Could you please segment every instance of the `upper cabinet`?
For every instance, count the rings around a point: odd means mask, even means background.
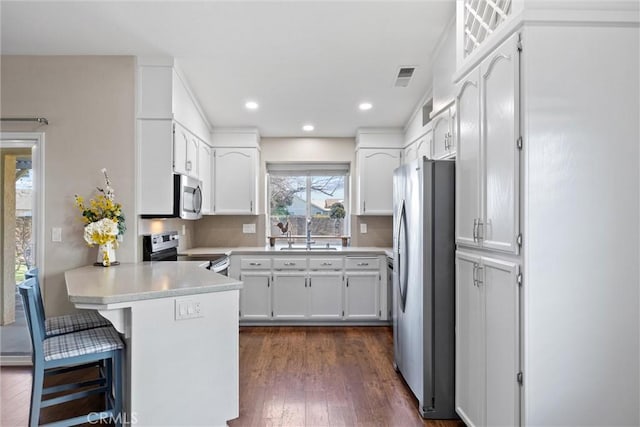
[[[213,204],[212,206],[214,176],[213,171],[213,149],[208,145],[201,141],[199,142],[198,149],[198,172],[202,185],[201,184],[202,196],[202,214],[209,214],[213,213]]]
[[[403,135],[400,130],[358,130],[356,156],[357,167],[357,201],[356,212],[360,215],[393,215],[393,171],[401,165]]]
[[[519,67],[518,34],[514,34],[459,83],[456,99],[458,119],[458,161],[456,185],[457,210],[456,239],[459,244],[481,247],[512,253],[518,253],[519,223],[519,159],[520,155],[519,122]]]
[[[454,128],[455,120],[455,106],[447,108],[434,117],[432,121],[433,136],[432,149],[432,157],[435,159],[444,159],[454,156],[456,152],[456,145]]]
[[[222,129],[214,131],[212,138],[214,143],[214,164],[213,214],[239,215],[254,215],[259,213],[258,200],[258,182],[260,153],[259,148],[259,135],[255,129]]]
[[[199,179],[198,168],[199,164],[198,161],[199,141],[197,137],[189,132],[186,128],[178,124],[174,124],[173,162],[173,169],[175,173],[189,176],[196,179]]]

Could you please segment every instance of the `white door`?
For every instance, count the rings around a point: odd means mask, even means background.
[[[308,280],[305,272],[297,272],[293,273],[288,272],[284,273],[274,273],[273,278],[273,315],[274,319],[304,319],[307,314],[307,288]]]
[[[215,176],[214,204],[215,214],[255,214],[255,202],[254,198],[256,169],[255,150],[251,149],[231,148],[217,148],[215,152],[214,172]]]
[[[188,175],[196,179],[199,179],[198,162],[198,140],[194,135],[190,135],[188,139],[186,154],[186,170]]]
[[[375,319],[379,318],[379,271],[368,272],[348,273],[345,276],[345,318],[350,320],[367,319]]]
[[[202,200],[202,214],[210,214],[212,210],[212,202],[213,189],[212,165],[213,161],[212,154],[212,148],[202,141],[200,141],[199,146],[198,161],[199,179],[201,180]]]
[[[518,252],[517,237],[519,230],[519,150],[517,144],[519,136],[519,56],[517,45],[519,34],[515,34],[481,64],[483,103],[484,112],[483,125],[484,164],[485,176],[483,181],[485,197],[482,232],[483,232],[483,246],[490,248],[513,253]]]
[[[456,252],[456,370],[455,403],[456,411],[468,427],[484,426],[485,388],[485,337],[483,311],[484,296],[483,287],[479,287],[476,280],[477,272],[481,262],[480,257],[461,252]]]
[[[243,287],[240,292],[240,318],[247,320],[262,320],[271,318],[271,294],[270,290],[271,284],[271,276],[270,272],[242,272],[240,278],[243,283]]]
[[[187,148],[189,144],[189,140],[190,136],[187,130],[178,124],[174,123],[173,155],[173,168],[175,173],[186,175],[188,174],[187,167]]]
[[[476,238],[477,224],[481,213],[480,152],[480,101],[479,70],[475,69],[459,84],[456,96],[457,116],[456,198],[456,243],[472,246],[480,246],[480,241]]]
[[[362,215],[393,215],[393,171],[400,166],[401,158],[399,149],[359,149],[359,172],[360,204],[359,209]]]
[[[309,311],[309,317],[313,319],[341,319],[343,310],[342,305],[342,298],[343,276],[342,272],[329,272],[323,273],[319,272],[317,273],[310,273],[308,281],[308,293],[309,299],[308,303]]]
[[[520,328],[519,299],[519,286],[517,282],[518,266],[513,263],[483,257],[482,262],[483,271],[477,275],[480,280],[479,286],[484,289],[485,298],[486,368],[486,426],[514,426],[519,425],[520,415],[520,387],[517,380],[517,375],[520,370],[519,333]]]
[[[441,159],[447,157],[449,153],[448,146],[449,146],[450,130],[450,122],[449,109],[443,111],[434,118],[432,123],[433,135],[433,146],[432,151],[434,159]]]

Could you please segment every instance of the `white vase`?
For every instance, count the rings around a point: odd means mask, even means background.
[[[97,263],[101,264],[106,267],[107,267],[116,262],[116,257],[115,250],[113,241],[108,243],[100,245],[99,246],[97,258]]]

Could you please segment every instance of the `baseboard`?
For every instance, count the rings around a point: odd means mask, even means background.
[[[31,355],[0,355],[0,366],[32,366],[32,359]]]

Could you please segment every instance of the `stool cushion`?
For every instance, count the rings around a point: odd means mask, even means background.
[[[110,322],[95,311],[91,310],[67,315],[53,317],[45,319],[45,331],[47,336],[63,334],[88,329],[100,327],[111,326]]]
[[[50,337],[44,340],[43,347],[44,357],[45,361],[56,360],[85,355],[115,350],[124,348],[124,344],[121,339],[117,331],[112,327],[102,327]]]

